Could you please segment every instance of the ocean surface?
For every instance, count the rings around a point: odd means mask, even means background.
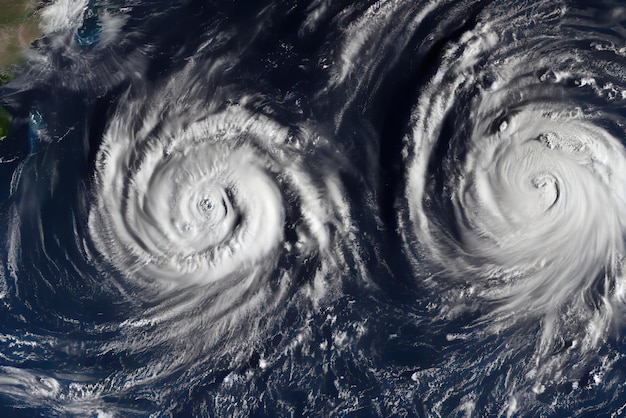
[[[0,144],[0,416],[185,417],[616,417],[626,416],[626,247],[626,7],[619,0],[369,0],[253,1],[231,0],[53,0],[38,6],[42,36],[32,44],[14,79],[0,88],[0,105],[12,115],[10,130]]]

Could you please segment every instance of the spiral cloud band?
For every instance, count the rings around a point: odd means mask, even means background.
[[[410,132],[405,138],[406,190],[399,204],[399,219],[407,252],[414,255],[417,272],[423,270],[422,258],[432,261],[430,284],[443,289],[442,316],[463,309],[479,309],[482,319],[493,332],[500,332],[511,324],[529,320],[542,323],[535,351],[535,361],[526,374],[541,383],[569,373],[563,365],[573,357],[580,360],[605,338],[622,295],[622,265],[626,227],[626,151],[618,138],[619,120],[611,111],[616,85],[599,86],[595,79],[602,74],[580,68],[576,63],[589,52],[551,40],[526,39],[502,46],[500,38],[514,35],[499,32],[493,18],[462,35],[459,42],[448,45],[437,70],[422,91],[412,114]],[[572,341],[572,350],[556,355],[551,354],[560,341]],[[548,21],[556,15],[540,16]]]
[[[342,193],[330,163],[319,165],[312,171],[304,157],[328,146],[324,138],[304,126],[293,130],[260,113],[247,110],[251,99],[244,97],[236,104],[226,104],[217,91],[210,101],[202,85],[191,77],[190,85],[172,84],[156,90],[147,101],[145,92],[136,101],[129,92],[128,99],[112,117],[96,159],[93,200],[89,213],[88,226],[91,242],[103,267],[113,267],[116,287],[138,304],[138,311],[121,324],[122,341],[106,345],[106,352],[144,352],[147,347],[169,347],[167,366],[140,369],[129,385],[136,385],[157,375],[166,379],[181,365],[190,370],[201,367],[208,354],[213,361],[249,356],[258,335],[276,324],[264,315],[286,311],[292,303],[313,304],[326,297],[328,289],[338,285],[337,277],[342,267],[342,242],[332,235],[350,221],[342,210]],[[181,356],[176,346],[186,340],[186,354]],[[301,268],[313,276],[299,279]],[[180,98],[172,104],[167,98],[172,96]],[[213,347],[210,352],[198,347]]]
[[[266,129],[271,128],[276,136],[265,139],[271,147],[285,135],[284,129],[246,114],[242,116],[227,111],[192,124],[182,132],[161,132],[139,152],[146,152],[135,161],[128,161],[130,144],[120,139],[117,128],[113,127],[116,136],[101,152],[99,176],[100,192],[99,212],[94,212],[92,223],[101,227],[95,235],[114,242],[98,241],[98,246],[108,246],[106,253],[114,260],[146,277],[154,277],[165,280],[210,283],[221,279],[247,266],[252,267],[265,262],[281,243],[285,218],[283,196],[275,183],[277,175],[268,171],[277,165],[270,157],[261,155],[248,143],[266,137]]]

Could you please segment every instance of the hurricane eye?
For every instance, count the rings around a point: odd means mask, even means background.
[[[220,192],[218,196],[212,195],[203,195],[198,202],[198,208],[201,215],[205,217],[208,222],[218,222],[229,216],[229,210],[230,202],[228,202],[227,197]]]
[[[211,212],[212,212],[215,206],[214,202],[211,198],[207,197],[203,198],[205,199],[200,200],[199,205],[202,211],[206,213],[207,215]]]

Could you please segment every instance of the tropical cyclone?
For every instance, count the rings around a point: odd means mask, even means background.
[[[426,281],[443,292],[442,309],[479,310],[484,333],[519,329],[522,322],[537,321],[541,324],[531,362],[519,382],[510,383],[511,394],[520,386],[530,386],[539,393],[544,384],[579,378],[569,374],[565,365],[575,361],[580,366],[608,336],[615,316],[623,302],[622,260],[625,254],[623,238],[626,231],[626,152],[618,137],[621,117],[606,94],[626,80],[619,78],[599,89],[594,80],[606,77],[604,64],[580,66],[579,61],[592,61],[593,48],[579,40],[586,35],[581,29],[572,45],[549,34],[556,27],[547,25],[545,31],[528,32],[522,24],[514,35],[499,27],[504,21],[525,19],[523,15],[502,11],[499,17],[478,18],[476,27],[446,47],[435,74],[419,94],[405,141],[406,192],[399,202],[399,219],[407,253],[413,255],[416,271],[422,271],[426,259],[441,269]],[[550,22],[565,12],[538,11],[534,23]],[[570,349],[554,354],[561,341],[573,341]],[[505,37],[520,39],[514,42],[502,42]],[[510,353],[501,352],[502,362]],[[522,383],[528,377],[533,383]]]

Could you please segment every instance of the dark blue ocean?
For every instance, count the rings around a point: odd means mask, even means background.
[[[229,0],[133,1],[53,0],[37,7],[42,36],[31,45],[13,80],[0,87],[0,105],[11,114],[10,130],[0,143],[0,416],[8,417],[626,417],[626,7],[616,0],[511,0],[251,1]]]

